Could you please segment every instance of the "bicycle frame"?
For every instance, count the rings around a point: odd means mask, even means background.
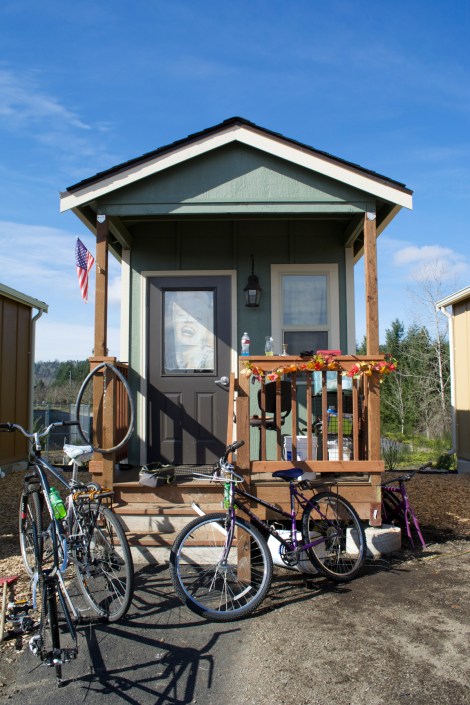
[[[288,512],[260,498],[254,496],[230,482],[225,484],[231,486],[231,500],[233,517],[237,508],[248,516],[257,525],[265,530],[285,547],[291,553],[298,554],[319,545],[326,540],[322,537],[308,543],[299,543],[297,539],[297,518],[298,508],[305,510],[308,506],[313,507],[314,505],[313,498],[309,499],[304,495],[292,481],[289,481],[289,491],[291,508]],[[262,520],[239,499],[255,502],[258,505],[270,510],[280,517],[284,518],[290,522],[290,539],[285,538],[272,526],[268,523]],[[317,509],[319,516],[323,519],[328,519]]]
[[[410,516],[423,548],[426,548],[426,544],[422,535],[419,522],[411,504],[410,504],[406,487],[406,482],[403,480],[398,480],[398,486],[388,485],[383,485],[382,490],[394,493],[401,496],[401,501],[392,510],[384,509],[384,515],[387,522],[390,521],[399,516],[402,511],[403,513],[407,535],[412,546],[414,547],[414,543],[411,531],[411,527],[409,519]]]
[[[57,578],[60,585],[59,596],[61,603],[65,596],[67,603],[69,612],[75,620],[79,620],[79,615],[71,600],[63,580],[63,574],[67,567],[69,560],[67,539],[60,523],[56,518],[50,500],[50,484],[47,476],[47,472],[51,473],[55,479],[68,489],[70,489],[68,482],[57,469],[50,465],[39,455],[37,455],[32,465],[34,469],[34,473],[26,474],[25,479],[35,476],[38,480],[42,489],[42,495],[46,505],[50,521],[54,526],[54,530],[50,532],[52,537],[53,561],[53,567],[51,575]],[[33,603],[36,608],[36,585],[37,581],[33,581]],[[57,541],[59,539],[63,558],[60,562]],[[68,623],[70,615],[64,610],[65,616]],[[69,518],[70,506],[66,517]]]

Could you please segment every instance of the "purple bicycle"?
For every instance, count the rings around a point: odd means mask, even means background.
[[[409,500],[406,483],[413,478],[416,473],[421,472],[430,467],[430,462],[395,479],[385,481],[382,485],[382,516],[383,522],[389,524],[396,523],[406,529],[406,534],[413,548],[415,545],[415,539],[420,542],[422,547],[426,549],[426,544],[422,535],[420,525],[413,508]]]
[[[224,488],[224,512],[199,516],[184,528],[174,542],[170,558],[170,571],[175,591],[183,603],[195,613],[211,621],[224,622],[236,620],[250,613],[261,603],[270,587],[272,575],[272,557],[265,538],[271,534],[279,543],[283,563],[292,567],[304,560],[310,561],[316,572],[336,582],[346,582],[357,576],[363,564],[366,553],[366,542],[364,528],[355,510],[349,502],[337,493],[325,491],[312,495],[316,474],[297,468],[273,472],[273,477],[289,483],[290,499],[290,513],[247,492],[240,486],[244,479],[234,472],[234,466],[228,462],[228,456],[244,443],[240,441],[227,447],[225,454],[214,466],[206,479],[221,483]],[[271,522],[260,519],[251,509],[254,504],[262,506],[279,516],[289,528],[280,530]],[[239,512],[244,513],[250,521],[240,518]],[[297,527],[297,517],[301,512],[301,518]],[[310,491],[310,496],[305,496],[304,491]]]

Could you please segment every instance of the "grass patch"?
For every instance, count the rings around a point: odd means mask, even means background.
[[[414,468],[431,462],[434,469],[443,469],[449,471],[456,471],[457,467],[455,454],[448,454],[451,447],[451,442],[450,438],[430,439],[426,437],[395,433],[386,433],[382,439],[382,456],[387,470],[393,470],[403,468]]]

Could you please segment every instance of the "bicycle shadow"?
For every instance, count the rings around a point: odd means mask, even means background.
[[[240,630],[232,628],[212,633],[203,645],[197,648],[186,645],[183,646],[138,634],[139,651],[156,654],[151,660],[134,660],[131,664],[128,658],[126,664],[112,668],[107,667],[105,658],[101,647],[100,630],[91,630],[87,639],[91,660],[92,673],[82,676],[78,682],[85,691],[83,699],[88,698],[91,694],[102,695],[114,695],[113,703],[120,699],[132,705],[140,705],[150,697],[153,705],[188,705],[194,701],[198,687],[209,691],[212,687],[216,668],[213,650],[221,637],[230,635]],[[134,646],[137,636],[127,630],[125,626],[107,627],[105,632],[114,639],[127,640]]]

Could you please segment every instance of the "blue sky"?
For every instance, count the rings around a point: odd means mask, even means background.
[[[468,205],[470,200],[470,4],[467,0],[378,3],[365,1],[241,0],[237,2],[136,0],[82,0],[74,5],[54,0],[1,0],[0,15],[0,282],[48,303],[50,312],[38,322],[36,359],[82,359],[92,354],[93,296],[87,306],[80,299],[74,263],[74,242],[78,235],[93,253],[94,239],[73,214],[59,214],[59,192],[85,177],[236,115],[404,183],[414,191],[414,211],[402,211],[378,241],[380,326],[381,335],[396,316],[407,323],[422,314],[408,291],[427,269],[438,271],[443,295],[470,284]],[[111,265],[109,352],[118,355],[119,268]],[[357,339],[364,334],[362,268],[357,268]]]

